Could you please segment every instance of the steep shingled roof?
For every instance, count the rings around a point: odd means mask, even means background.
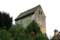
[[[41,9],[41,6],[39,5],[35,7],[23,12],[14,20],[16,21],[25,17],[30,15],[34,14],[34,12],[39,6]]]

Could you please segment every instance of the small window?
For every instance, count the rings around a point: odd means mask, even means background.
[[[39,11],[39,14],[42,15],[42,11]]]
[[[42,11],[40,14],[42,15]]]

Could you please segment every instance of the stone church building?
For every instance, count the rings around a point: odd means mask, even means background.
[[[37,6],[30,9],[21,13],[15,20],[16,24],[21,24],[25,29],[34,19],[36,22],[39,26],[42,33],[46,33],[46,20],[45,22],[46,18],[46,17],[40,5],[37,5]]]

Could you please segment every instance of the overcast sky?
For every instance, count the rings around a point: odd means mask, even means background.
[[[38,5],[39,3],[41,5],[44,12],[46,16],[46,26],[47,34],[49,37],[50,38],[53,34],[54,29],[58,29],[59,32],[60,30],[60,0],[0,0],[0,11],[8,12],[10,15],[10,16],[14,17],[12,18],[14,19],[22,12],[34,7]]]

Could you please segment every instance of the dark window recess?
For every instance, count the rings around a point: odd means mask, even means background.
[[[39,11],[39,14],[42,15],[42,12]]]
[[[42,15],[42,11],[40,14]]]

